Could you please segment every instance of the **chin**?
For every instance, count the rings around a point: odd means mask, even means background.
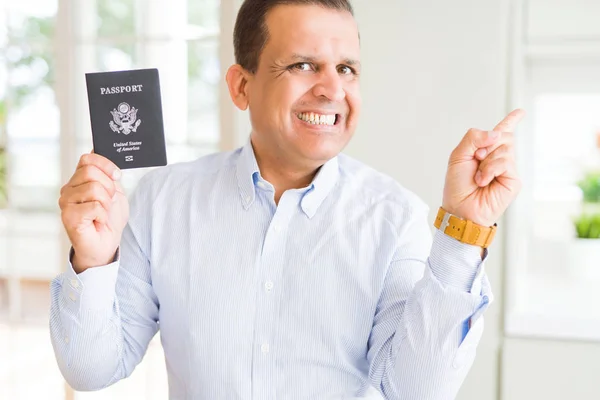
[[[310,147],[305,145],[301,147],[300,151],[304,158],[312,160],[318,162],[325,162],[335,157],[342,151],[344,146],[340,146],[340,144],[336,141],[326,140],[322,140],[321,143],[316,143]]]

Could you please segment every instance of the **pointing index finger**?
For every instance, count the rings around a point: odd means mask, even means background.
[[[500,122],[496,126],[493,130],[501,132],[514,132],[518,123],[522,120],[525,115],[525,111],[521,109],[516,109],[511,112]]]

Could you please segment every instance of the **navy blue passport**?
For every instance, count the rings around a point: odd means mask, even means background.
[[[107,158],[123,169],[163,166],[167,163],[158,69],[140,69],[134,70],[92,73],[85,73],[92,131],[94,152]]]

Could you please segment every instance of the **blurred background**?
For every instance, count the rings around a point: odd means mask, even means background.
[[[458,397],[463,400],[600,399],[600,209],[600,1],[589,0],[353,0],[361,34],[363,114],[359,129],[345,152],[390,175],[422,197],[434,211],[440,204],[448,154],[471,126],[489,130],[513,108],[523,107],[529,114],[516,133],[519,168],[526,186],[503,220],[486,268],[496,297],[486,316],[486,328],[474,366]],[[71,177],[79,156],[92,148],[84,73],[150,67],[159,69],[169,164],[241,146],[249,134],[248,116],[231,105],[222,74],[233,61],[232,31],[240,0],[0,0],[0,399],[167,399],[166,374],[159,337],[154,338],[147,355],[131,377],[101,392],[76,393],[64,383],[54,359],[48,333],[49,281],[64,269],[69,245],[63,232],[57,203],[60,187]],[[123,183],[129,194],[148,169],[124,171]]]

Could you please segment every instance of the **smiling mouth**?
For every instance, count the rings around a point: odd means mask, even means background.
[[[296,114],[298,118],[303,121],[312,125],[319,125],[332,126],[337,125],[341,118],[341,114],[320,114],[310,112],[306,113],[302,113]]]

